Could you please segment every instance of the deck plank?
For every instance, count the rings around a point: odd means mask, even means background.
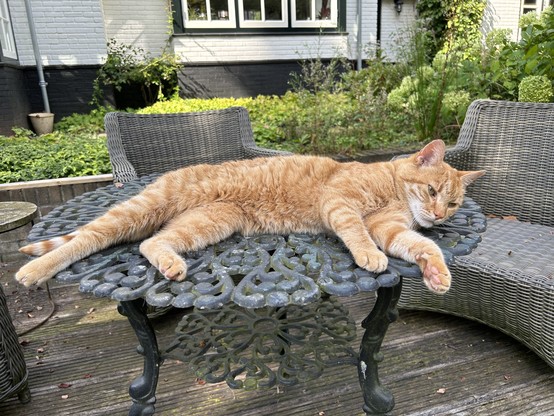
[[[395,394],[396,406],[391,415],[534,415],[554,415],[554,371],[524,346],[504,334],[476,322],[429,312],[401,311],[399,320],[391,325],[382,349],[385,358],[380,368],[381,381]],[[117,313],[115,302],[79,293],[75,285],[57,285],[52,291],[56,305],[56,312],[46,323],[21,337],[26,343],[24,350],[29,369],[32,401],[24,406],[14,398],[0,403],[0,414],[14,416],[34,415],[49,416],[81,415],[85,416],[126,415],[130,404],[127,390],[129,383],[142,372],[142,358],[135,353],[136,339],[127,321]],[[168,359],[161,368],[157,396],[156,415],[219,416],[251,416],[263,414],[279,416],[362,416],[362,399],[355,366],[340,366],[327,369],[319,379],[299,385],[259,391],[230,390],[224,383],[200,385],[186,364]],[[343,300],[359,324],[374,301],[373,295],[362,295]],[[180,317],[172,315],[154,322],[161,342],[167,341]],[[0,280],[5,285],[12,276],[3,276]],[[362,331],[358,330],[358,339],[352,344],[357,348]],[[71,386],[60,389],[62,383]]]

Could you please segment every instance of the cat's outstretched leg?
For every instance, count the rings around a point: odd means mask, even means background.
[[[167,278],[171,280],[181,281],[186,277],[187,267],[185,261],[179,253],[197,250],[221,241],[238,231],[242,230],[246,220],[243,212],[236,204],[221,202],[215,202],[189,210],[171,220],[157,233],[152,237],[142,242],[140,249],[141,253]]]
[[[22,267],[16,274],[16,280],[25,285],[40,284],[48,280],[75,262],[112,245],[125,241],[136,241],[149,236],[165,222],[167,218],[173,216],[172,206],[166,203],[165,195],[154,186],[150,186],[140,194],[113,207],[104,214],[70,234],[43,241],[30,244],[20,249],[23,253],[40,257],[31,261]]]
[[[386,219],[372,217],[365,220],[371,235],[380,247],[388,254],[394,257],[401,258],[412,263],[416,263],[420,267],[425,285],[433,292],[439,294],[444,294],[449,290],[451,283],[451,275],[446,264],[441,250],[433,241],[412,230],[404,223],[390,218]]]
[[[367,270],[378,273],[384,271],[387,267],[388,263],[388,259],[384,253],[380,251],[368,232],[359,214],[354,210],[339,201],[335,204],[330,200],[323,208],[323,216],[327,224],[343,242],[349,250],[358,266]]]

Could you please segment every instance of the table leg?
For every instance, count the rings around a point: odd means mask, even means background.
[[[118,311],[123,315],[127,317],[136,334],[139,344],[138,351],[144,358],[144,367],[143,374],[134,380],[129,387],[129,393],[133,402],[129,412],[129,416],[146,416],[153,415],[155,410],[154,405],[156,401],[155,394],[159,373],[159,367],[162,361],[160,357],[156,336],[150,321],[146,313],[145,303],[143,299],[137,299],[130,301],[121,301],[118,307]]]
[[[396,306],[400,296],[402,281],[392,288],[379,288],[378,291],[376,304],[368,316],[362,321],[362,326],[365,330],[361,344],[358,365],[358,373],[365,403],[362,409],[368,414],[381,414],[386,413],[392,410],[394,406],[394,398],[391,392],[381,385],[378,376],[378,364],[382,359],[380,348],[389,325],[397,319],[398,313]]]

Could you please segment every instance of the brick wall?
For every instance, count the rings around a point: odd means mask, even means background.
[[[23,71],[15,67],[8,65],[0,64],[0,135],[12,135],[11,127],[16,126],[28,127],[27,115],[30,109],[25,89],[24,76]]]
[[[214,97],[242,97],[255,96],[260,94],[269,95],[275,94],[280,95],[285,93],[289,87],[288,82],[290,73],[299,70],[298,62],[278,62],[226,65],[220,65],[186,66],[184,71],[179,75],[179,85],[184,96],[191,97],[209,98]]]
[[[55,115],[56,122],[62,117],[75,113],[88,113],[93,107],[88,104],[92,100],[93,84],[99,66],[77,67],[44,67],[44,78],[48,84],[47,89],[51,110]],[[26,91],[32,112],[44,111],[41,92],[38,82],[38,76],[36,68],[25,68],[24,72],[25,82],[28,91]]]
[[[106,39],[116,38],[119,42],[143,48],[144,50],[149,51],[153,54],[157,54],[166,44],[169,37],[169,0],[102,0],[105,23]]]
[[[43,0],[30,0],[32,8],[38,41],[42,56],[43,65],[91,65],[100,64],[106,53],[106,42],[101,0],[65,0],[61,1]],[[11,15],[13,28],[19,56],[19,64],[24,65],[35,65],[35,61],[24,0],[9,0],[8,4]]]

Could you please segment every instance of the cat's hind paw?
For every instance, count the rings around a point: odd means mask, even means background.
[[[451,275],[444,261],[441,257],[436,255],[423,254],[417,258],[418,262],[422,271],[424,283],[432,292],[439,294],[444,294],[450,289],[451,281]]]

